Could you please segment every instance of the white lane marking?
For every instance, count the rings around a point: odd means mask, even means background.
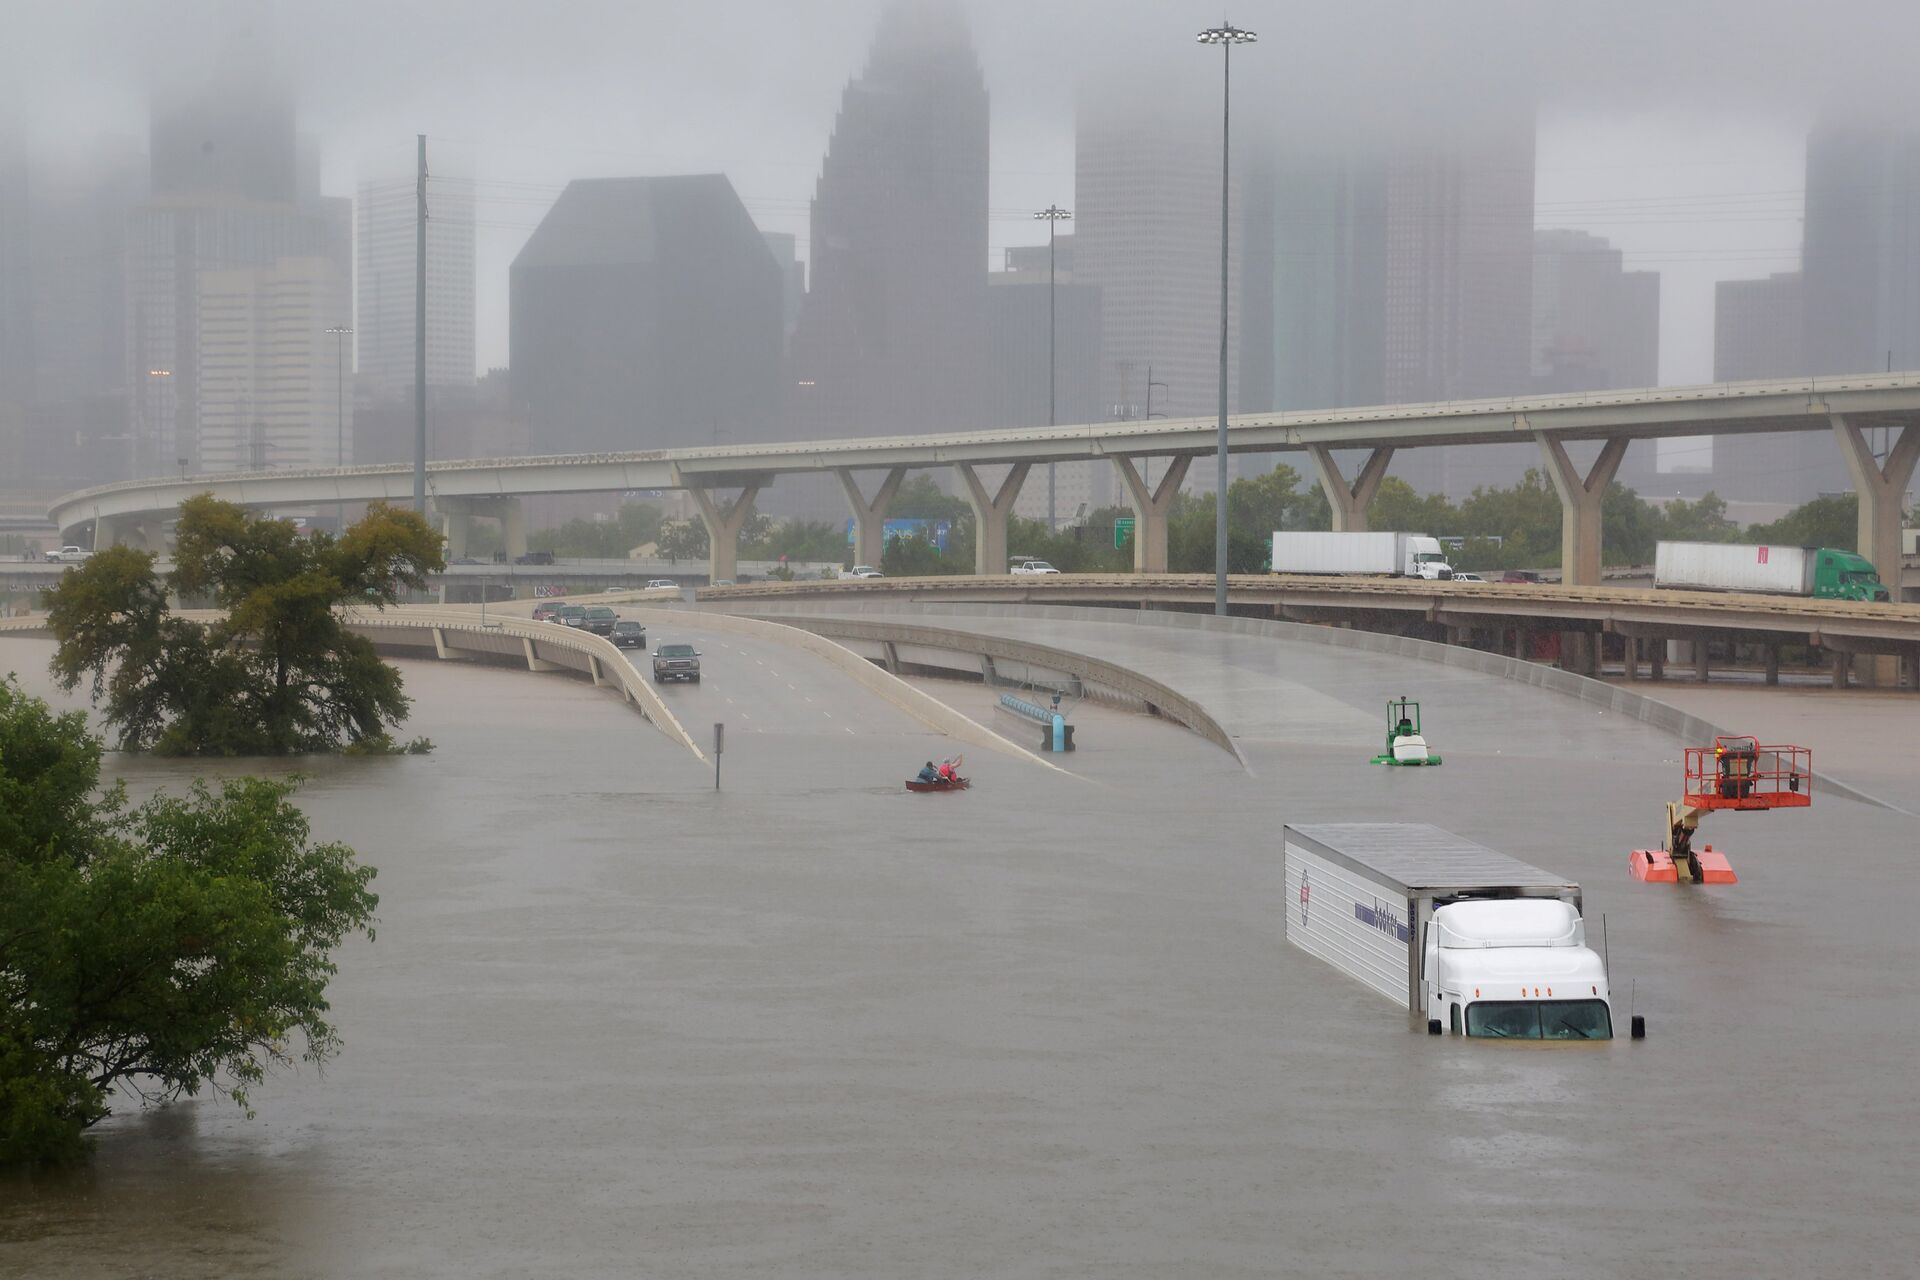
[[[843,731],[850,735],[852,735],[856,732],[850,727],[845,727]]]
[[[808,703],[812,703],[813,699],[809,696],[803,695],[803,700]]]
[[[823,715],[824,715],[828,718],[833,718],[831,712],[827,712],[823,711]]]

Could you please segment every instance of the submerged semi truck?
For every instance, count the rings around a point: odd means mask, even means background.
[[[1614,1021],[1605,962],[1587,945],[1579,885],[1427,824],[1346,823],[1283,827],[1287,940],[1401,1005],[1415,1027],[1474,1038],[1546,1040],[1603,1040],[1613,1038]],[[1644,1020],[1634,1016],[1630,1028],[1635,1039],[1644,1033]]]
[[[1891,593],[1881,581],[1872,563],[1853,552],[1828,548],[1661,541],[1656,546],[1654,583],[1655,587],[1738,592],[1863,601],[1890,601]]]
[[[1271,568],[1273,573],[1351,575],[1401,576],[1431,579],[1452,579],[1453,571],[1437,538],[1425,535],[1400,532],[1275,532],[1272,536]]]

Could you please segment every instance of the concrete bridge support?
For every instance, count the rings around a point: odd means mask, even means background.
[[[107,517],[97,517],[94,523],[92,550],[99,551],[125,540],[125,531],[118,522]]]
[[[1013,465],[991,496],[973,464],[955,463],[955,469],[964,483],[967,497],[975,517],[975,573],[982,576],[1007,574],[1010,568],[1007,549],[1007,519],[1030,469],[1031,463],[1021,462]]]
[[[432,504],[439,518],[449,560],[469,555],[472,523],[476,519],[494,519],[501,525],[503,546],[510,560],[527,552],[525,517],[521,499],[517,497],[491,498],[436,498]]]
[[[709,574],[710,581],[735,578],[737,574],[738,552],[738,538],[763,482],[755,481],[744,486],[735,500],[723,512],[710,490],[690,485],[687,490],[696,503],[710,539]]]
[[[1328,499],[1332,515],[1332,530],[1336,532],[1362,532],[1367,530],[1367,511],[1385,474],[1394,452],[1392,447],[1377,447],[1372,450],[1354,481],[1349,483],[1342,474],[1328,447],[1312,443],[1308,448],[1320,484]]]
[[[839,469],[835,473],[843,489],[855,522],[854,563],[879,567],[884,551],[884,525],[886,513],[906,474],[906,467],[896,467],[889,470],[871,502],[863,497],[858,482],[850,469]]]
[[[1872,562],[1898,601],[1900,595],[1901,559],[1900,536],[1905,495],[1920,458],[1920,423],[1904,424],[1890,445],[1884,464],[1876,458],[1862,428],[1842,415],[1832,414],[1830,420],[1853,479],[1858,501],[1857,549]],[[1858,655],[1855,672],[1864,684],[1893,687],[1899,683],[1899,658],[1894,655]]]
[[[1621,463],[1629,441],[1622,436],[1607,439],[1593,465],[1585,475],[1569,457],[1561,441],[1540,432],[1533,433],[1545,459],[1549,476],[1563,506],[1562,549],[1562,582],[1568,586],[1593,586],[1601,583],[1602,545],[1602,507],[1604,496]]]
[[[1133,459],[1117,455],[1114,460],[1126,488],[1136,519],[1133,542],[1134,570],[1138,573],[1166,573],[1168,568],[1168,515],[1171,504],[1185,479],[1192,460],[1190,454],[1171,458],[1167,470],[1158,483],[1150,489]]]

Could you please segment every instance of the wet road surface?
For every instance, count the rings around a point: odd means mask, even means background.
[[[1185,632],[1188,691],[1238,707],[1249,764],[1162,723],[1107,713],[1063,776],[1011,758],[970,753],[971,794],[908,797],[899,779],[946,741],[797,652],[704,636],[708,680],[665,693],[698,737],[728,719],[727,788],[611,696],[569,679],[417,661],[403,666],[431,757],[303,763],[314,826],[380,867],[380,938],[346,947],[332,995],[345,1050],[326,1072],[276,1077],[249,1122],[216,1098],[107,1121],[85,1170],[0,1181],[0,1273],[39,1276],[1379,1276],[1909,1275],[1920,1116],[1909,1083],[1920,1054],[1915,819],[1844,802],[1709,821],[1746,883],[1700,892],[1630,882],[1626,849],[1656,839],[1660,806],[1677,784],[1679,743],[1561,696],[1423,664],[1251,641],[1197,653]],[[1652,1021],[1649,1040],[1580,1047],[1487,1045],[1409,1034],[1401,1011],[1283,943],[1279,824],[1358,818],[1428,820],[1584,882],[1592,915],[1607,914],[1615,982]],[[1370,768],[1380,702],[1403,692],[1423,699],[1441,770]],[[47,646],[12,640],[0,657],[36,680]],[[190,774],[178,764],[132,760],[123,769],[141,786]]]

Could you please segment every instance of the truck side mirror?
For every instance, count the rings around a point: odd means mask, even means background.
[[[1632,1039],[1637,1040],[1644,1039],[1646,1034],[1646,1020],[1644,1015],[1632,1015],[1630,1022],[1630,1035]]]
[[[1442,1024],[1440,1020],[1436,1018],[1434,1019],[1429,1019],[1427,1025],[1427,1033],[1431,1036],[1438,1036],[1442,1034]]]

